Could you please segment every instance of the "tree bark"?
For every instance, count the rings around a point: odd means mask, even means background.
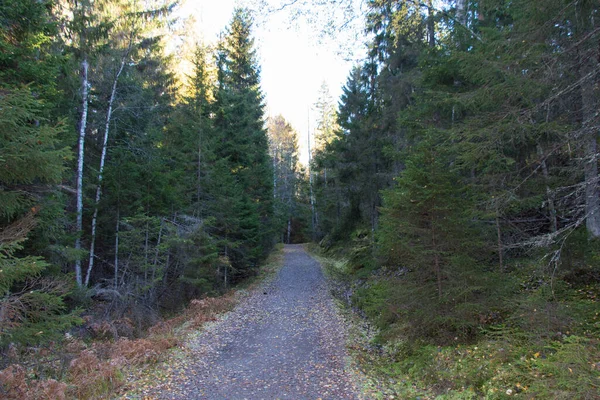
[[[103,139],[103,143],[100,162],[94,207],[94,211],[92,221],[92,225],[90,251],[88,267],[85,280],[85,286],[88,286],[91,273],[94,265],[95,247],[96,234],[98,210],[102,192],[103,173],[107,151],[107,146],[109,135],[110,122],[111,120],[114,101],[116,96],[118,81],[124,67],[127,55],[122,58],[120,66],[112,85],[105,124],[105,130]]]
[[[89,85],[88,73],[89,65],[86,57],[81,64],[83,74],[82,83],[82,111],[80,123],[78,150],[77,185],[76,189],[77,193],[76,215],[76,225],[77,237],[75,243],[75,248],[77,251],[75,266],[76,282],[78,286],[83,287],[81,263],[81,257],[79,253],[81,249],[81,237],[83,233],[83,222],[82,218],[83,212],[83,180],[84,158],[84,150],[88,109]]]

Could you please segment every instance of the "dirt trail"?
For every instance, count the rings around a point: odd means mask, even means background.
[[[285,249],[284,265],[274,280],[256,289],[231,312],[225,315],[223,319],[210,326],[195,339],[187,344],[192,358],[185,368],[174,368],[169,379],[169,388],[158,383],[154,396],[159,398],[192,399],[358,399],[353,374],[346,370],[347,356],[344,346],[345,340],[345,328],[336,311],[319,264],[307,254],[300,245],[287,245]]]

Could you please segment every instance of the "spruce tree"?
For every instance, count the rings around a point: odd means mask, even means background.
[[[78,321],[73,315],[68,313],[63,299],[72,287],[58,278],[42,278],[42,274],[49,264],[39,255],[23,255],[20,251],[37,222],[37,215],[41,208],[45,189],[61,182],[65,163],[71,156],[69,149],[59,147],[58,137],[63,129],[62,125],[53,125],[44,120],[41,102],[32,94],[29,87],[2,89],[0,96],[0,284],[0,307],[2,311],[0,318],[0,346],[14,341],[33,344],[54,336]]]
[[[240,230],[225,229],[235,236],[226,238],[240,244],[236,246],[237,258],[234,262],[235,268],[243,274],[248,273],[248,269],[256,266],[259,260],[266,255],[272,245],[273,235],[272,225],[273,205],[273,174],[271,162],[268,152],[268,145],[264,117],[263,95],[260,90],[259,68],[257,64],[253,38],[251,36],[252,20],[247,9],[236,9],[231,23],[217,53],[218,80],[215,101],[215,127],[218,140],[215,149],[215,155],[218,159],[226,160],[228,167],[218,165],[220,173],[231,173],[239,193],[235,194],[237,207],[232,208],[232,212],[236,212],[235,221]]]
[[[22,1],[9,1],[0,5],[0,142],[0,310],[0,347],[12,342],[33,344],[53,337],[76,322],[77,318],[67,312],[64,299],[71,289],[69,284],[56,277],[48,276],[46,269],[51,265],[39,255],[24,250],[36,226],[51,194],[57,191],[56,187],[62,180],[66,162],[71,158],[71,152],[59,142],[65,129],[64,124],[52,114],[58,92],[55,79],[61,57],[52,52],[53,36],[57,31],[45,3]]]
[[[278,232],[281,236],[283,243],[291,243],[292,235],[302,237],[302,232],[295,231],[301,222],[300,215],[300,208],[297,199],[299,173],[298,158],[298,146],[297,133],[287,121],[281,115],[274,118],[270,118],[268,122],[268,128],[270,152],[273,163],[274,177],[273,181],[275,204],[275,219]]]

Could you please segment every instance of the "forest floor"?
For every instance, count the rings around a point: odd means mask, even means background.
[[[319,263],[307,254],[301,245],[289,245],[284,248],[284,263],[276,276],[251,289],[235,308],[190,337],[150,380],[134,385],[137,389],[124,394],[124,398],[222,399],[359,399],[360,376],[351,368],[346,350],[346,325],[338,313]]]

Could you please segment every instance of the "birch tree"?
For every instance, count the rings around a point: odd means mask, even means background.
[[[113,109],[118,90],[119,80],[126,66],[131,64],[132,51],[139,51],[143,45],[143,40],[148,39],[148,32],[152,26],[152,19],[164,13],[151,10],[139,10],[137,3],[131,4],[124,2],[115,2],[107,5],[107,18],[113,19],[108,39],[113,50],[103,56],[105,68],[113,69],[114,75],[111,83],[104,124],[104,131],[101,149],[100,161],[97,176],[96,191],[94,200],[91,230],[89,256],[87,270],[85,277],[84,286],[88,286],[94,265],[96,237],[99,207],[102,194],[102,186],[112,119]],[[146,17],[146,22],[141,18]]]
[[[80,286],[84,285],[82,270],[81,256],[82,256],[83,214],[85,147],[86,131],[88,120],[89,97],[91,85],[90,80],[90,57],[103,34],[103,24],[98,23],[97,16],[93,13],[91,4],[86,0],[79,3],[71,4],[73,18],[68,27],[67,35],[72,47],[78,54],[80,58],[80,114],[78,122],[78,148],[76,179],[76,221],[75,228],[76,232],[75,247],[76,252],[75,267],[76,283]]]

